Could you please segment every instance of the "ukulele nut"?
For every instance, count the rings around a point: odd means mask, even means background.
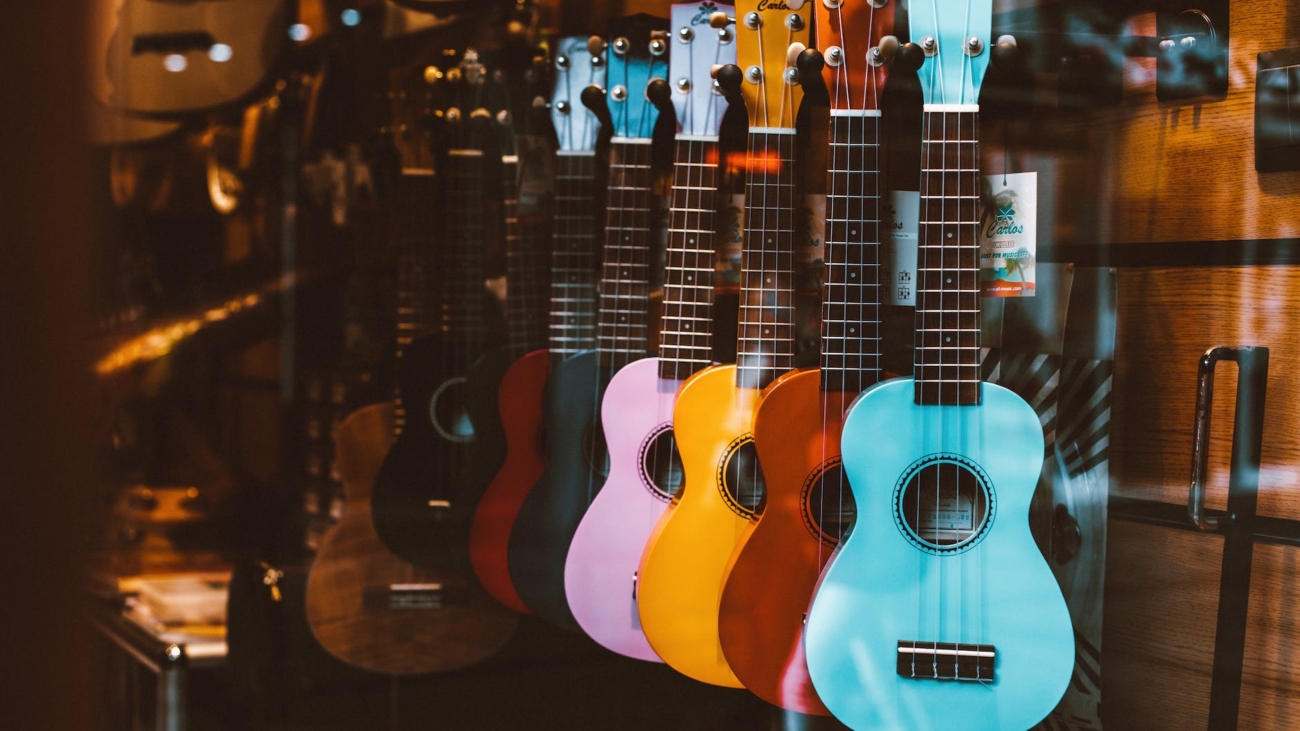
[[[630,49],[630,43],[628,39],[624,37],[618,37],[613,43],[613,49],[615,53],[621,56],[627,54]]]
[[[684,26],[679,29],[677,36],[679,41],[683,43],[691,43],[695,37],[694,31],[688,26]]]
[[[744,22],[746,27],[751,30],[757,30],[762,27],[763,23],[761,15],[757,12],[750,12],[745,15]]]
[[[925,36],[920,40],[919,45],[926,56],[933,56],[937,53],[938,47],[938,41],[932,36]]]
[[[832,46],[825,51],[824,58],[827,65],[833,67],[838,67],[843,63],[844,57],[844,53],[842,48],[838,46]]]
[[[981,55],[984,50],[984,43],[978,36],[969,36],[964,43],[964,50],[967,55],[973,57]]]

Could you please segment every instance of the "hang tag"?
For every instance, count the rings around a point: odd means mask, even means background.
[[[983,295],[989,297],[1031,297],[1035,295],[1035,286],[1037,202],[1037,172],[985,176],[984,182],[984,208],[979,225],[981,286]]]
[[[733,194],[729,203],[720,210],[716,220],[716,235],[715,244],[717,255],[716,283],[720,289],[736,292],[739,288],[744,238],[744,194]]]
[[[919,234],[920,191],[892,191],[884,203],[882,221],[882,241],[885,245],[882,266],[882,303],[888,305],[914,307]]]

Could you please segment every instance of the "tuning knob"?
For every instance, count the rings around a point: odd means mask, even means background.
[[[658,109],[661,114],[673,114],[671,86],[668,81],[662,78],[655,77],[650,80],[646,88],[646,98]]]
[[[798,69],[799,74],[801,79],[809,79],[820,76],[825,64],[825,60],[822,53],[816,49],[803,49],[797,56],[792,64]]]
[[[908,73],[913,73],[919,70],[923,64],[926,57],[924,50],[916,44],[910,42],[901,45],[895,56],[893,70]]]
[[[722,30],[736,23],[736,18],[722,11],[713,12],[709,17],[709,23],[712,28]]]
[[[1013,67],[1019,62],[1020,54],[1016,40],[1013,35],[1003,35],[998,38],[994,47],[991,52],[991,61],[996,65],[1000,67]]]
[[[744,73],[736,64],[728,64],[719,68],[714,75],[720,90],[730,103],[739,98],[744,79]]]
[[[608,108],[605,90],[597,85],[593,84],[586,87],[580,95],[581,102],[598,118],[602,125],[608,127],[612,126],[612,117]]]

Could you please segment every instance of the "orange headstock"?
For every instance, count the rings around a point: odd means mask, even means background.
[[[822,5],[817,14],[817,32],[818,46],[825,60],[823,73],[832,109],[844,111],[878,110],[886,79],[888,64],[899,47],[899,40],[893,36],[895,9],[900,0],[820,0]]]
[[[737,64],[745,75],[742,90],[749,114],[750,126],[761,128],[793,128],[803,94],[793,62],[810,41],[814,0],[741,0],[736,3]]]

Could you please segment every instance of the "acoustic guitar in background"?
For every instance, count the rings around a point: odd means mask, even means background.
[[[658,658],[641,631],[636,604],[636,573],[644,546],[658,518],[681,485],[681,466],[672,428],[672,415],[678,388],[684,379],[712,364],[713,279],[715,214],[718,203],[718,132],[728,104],[714,88],[713,69],[735,61],[734,29],[710,27],[712,13],[730,14],[732,7],[698,2],[672,6],[670,77],[675,83],[672,100],[680,129],[676,138],[659,356],[630,363],[611,379],[601,407],[610,463],[609,477],[581,521],[568,552],[564,579],[569,606],[583,630],[600,644],[620,654],[656,662]]]
[[[564,580],[566,558],[579,522],[604,482],[607,463],[599,406],[612,375],[647,354],[649,334],[649,276],[652,221],[654,146],[652,140],[662,105],[671,110],[666,80],[669,48],[668,20],[647,15],[636,15],[612,20],[609,27],[607,89],[588,86],[581,99],[613,134],[609,144],[609,165],[596,349],[577,354],[556,365],[548,381],[544,402],[548,466],[521,506],[510,536],[509,567],[512,583],[530,610],[565,629],[579,629],[568,604]]]
[[[373,491],[384,470],[398,469],[422,486],[446,475],[437,464],[419,461],[425,456],[438,456],[430,441],[437,438],[427,415],[432,389],[421,386],[430,369],[411,368],[420,361],[410,356],[415,334],[433,327],[435,313],[430,300],[433,249],[438,243],[439,227],[435,225],[437,190],[429,127],[434,108],[429,104],[429,90],[441,70],[421,65],[396,72],[393,133],[403,166],[392,189],[392,231],[400,257],[398,329],[400,401],[369,406],[349,416],[336,432],[336,475],[344,485],[345,501],[339,524],[324,536],[307,581],[308,624],[323,647],[341,660],[377,672],[403,674],[455,669],[490,657],[510,639],[517,624],[517,615],[493,601],[468,572],[447,565],[419,566],[389,551],[376,532],[372,509]],[[393,455],[395,433],[408,440],[413,456]],[[437,546],[438,535],[430,534],[426,539]]]
[[[809,679],[803,651],[803,618],[822,568],[853,521],[853,498],[840,463],[840,430],[846,410],[861,391],[881,380],[881,179],[882,145],[880,104],[890,60],[900,45],[893,35],[895,6],[850,2],[817,9],[817,42],[824,61],[824,77],[815,76],[815,50],[800,58],[800,76],[806,88],[825,80],[830,113],[820,369],[803,369],[780,377],[764,392],[755,412],[753,437],[767,488],[765,510],[748,528],[727,569],[719,612],[720,639],[729,666],[750,691],[779,707],[806,714],[828,715]]]
[[[775,4],[764,2],[737,2],[735,28],[739,68],[729,65],[717,73],[724,91],[741,87],[749,118],[745,217],[737,364],[710,367],[688,378],[678,393],[672,419],[685,475],[684,487],[655,526],[639,566],[638,607],[643,631],[656,653],[673,668],[702,682],[738,688],[742,685],[725,660],[719,637],[719,605],[725,568],[748,523],[763,511],[763,484],[751,434],[754,412],[761,390],[792,368],[794,351],[794,253],[798,168],[795,123],[803,93],[791,61],[807,45],[812,23],[813,2]]]
[[[1028,513],[1044,455],[1044,432],[1035,410],[1009,389],[981,382],[979,247],[980,178],[978,97],[990,56],[990,0],[939,0],[934,5],[913,3],[909,19],[912,39],[926,55],[920,74],[924,102],[914,378],[893,379],[869,388],[850,409],[841,434],[842,463],[858,509],[855,526],[825,570],[808,614],[805,639],[808,666],[817,694],[834,715],[856,731],[967,729],[974,731],[1025,731],[1041,721],[1057,704],[1069,683],[1074,663],[1073,627],[1061,591],[1029,530]]]
[[[561,39],[555,46],[551,62],[555,79],[550,107],[551,123],[558,142],[549,274],[549,312],[547,325],[547,350],[531,350],[514,362],[502,376],[497,396],[506,449],[503,465],[483,493],[471,524],[469,551],[474,570],[485,589],[500,602],[520,612],[529,612],[511,580],[508,558],[509,539],[519,510],[545,469],[543,437],[543,396],[552,365],[595,346],[596,208],[595,151],[600,120],[579,101],[583,90],[591,86],[603,88],[606,76],[603,42],[583,36]],[[528,257],[539,241],[520,239],[521,250]],[[520,297],[512,278],[507,302]],[[520,320],[511,317],[512,334]]]

